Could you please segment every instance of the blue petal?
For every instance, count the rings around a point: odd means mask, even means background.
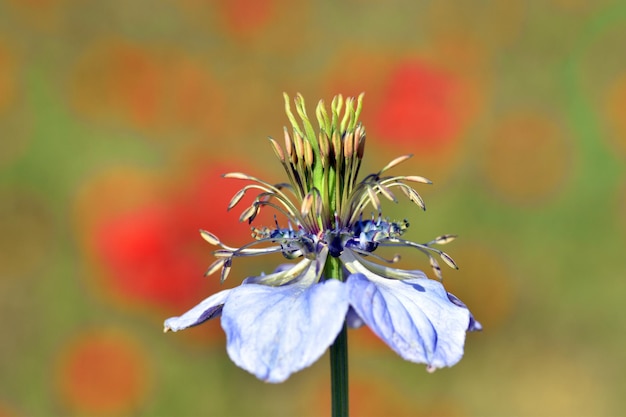
[[[430,369],[453,365],[459,361],[463,354],[463,347],[470,314],[467,309],[456,305],[449,300],[446,291],[439,282],[425,278],[402,280],[387,279],[371,273],[356,273],[349,276],[346,283],[349,289],[350,304],[367,325],[399,355],[409,361],[428,364]]]
[[[347,313],[346,318],[346,323],[349,328],[351,328],[356,329],[361,327],[365,324],[363,320],[361,318],[356,312],[353,307],[350,307]]]
[[[472,313],[470,311],[470,318],[467,331],[482,331],[482,327],[481,323],[476,320],[475,319]],[[447,295],[450,301],[456,305],[464,308],[468,309],[467,307],[459,298],[452,294],[448,292]]]
[[[290,374],[309,366],[317,360],[333,342],[341,329],[348,309],[347,286],[338,280],[329,280],[309,286],[295,284],[276,287],[254,284],[247,284],[233,289],[224,307],[221,323],[227,337],[227,351],[234,363],[265,381],[275,383],[285,381]]]
[[[203,322],[220,316],[224,302],[231,290],[229,289],[217,293],[209,297],[196,306],[179,317],[172,317],[164,321],[164,330],[174,332],[203,323]]]

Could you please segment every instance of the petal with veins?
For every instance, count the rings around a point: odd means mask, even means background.
[[[227,297],[231,290],[223,290],[207,298],[187,312],[180,316],[167,319],[164,323],[164,331],[172,331],[174,332],[185,329],[189,327],[195,326],[213,318],[221,316],[222,308]]]
[[[463,354],[463,346],[470,315],[468,310],[452,303],[449,299],[445,290],[439,282],[425,278],[423,279],[391,280],[370,273],[356,273],[349,276],[346,282],[348,287],[350,304],[358,315],[374,332],[405,360],[427,364],[433,368],[452,366],[460,360]]]
[[[277,287],[253,284],[246,284],[232,290],[224,307],[221,323],[227,337],[227,350],[230,357],[236,364],[264,381],[275,383],[284,381],[293,373],[309,366],[317,360],[333,342],[341,329],[348,309],[348,296],[345,284],[337,280],[328,280],[312,286],[304,286],[296,284]]]

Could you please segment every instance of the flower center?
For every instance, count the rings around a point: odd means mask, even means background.
[[[371,253],[377,249],[380,241],[400,237],[410,225],[406,219],[401,222],[392,222],[379,216],[378,219],[364,220],[360,219],[347,227],[338,228],[317,233],[310,231],[298,224],[296,230],[290,225],[286,228],[281,228],[276,220],[276,226],[273,230],[266,227],[261,229],[253,228],[252,236],[257,240],[266,239],[280,244],[283,256],[288,259],[293,259],[318,252],[320,245],[328,247],[330,256],[339,257],[346,247],[360,252]]]

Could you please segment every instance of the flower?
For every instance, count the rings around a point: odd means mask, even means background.
[[[389,170],[412,156],[407,155],[396,158],[376,173],[357,179],[365,145],[365,129],[358,121],[363,95],[356,100],[339,96],[332,99],[330,116],[321,101],[315,110],[320,130],[317,135],[307,115],[303,99],[299,94],[294,101],[301,125],[292,112],[289,99],[285,94],[285,109],[294,131],[284,130],[285,148],[270,137],[270,142],[289,179],[289,183],[273,184],[242,173],[228,173],[223,177],[249,181],[231,200],[228,209],[235,207],[247,192],[253,190],[260,192],[253,203],[242,212],[240,221],[252,222],[262,208],[268,206],[286,217],[287,225],[282,227],[276,217],[274,227],[252,228],[254,241],[239,248],[229,247],[208,231],[201,230],[201,236],[209,243],[220,248],[214,251],[216,261],[207,269],[206,276],[221,270],[221,281],[228,277],[234,258],[279,253],[288,259],[299,259],[298,263],[280,266],[272,273],[247,278],[237,287],[216,293],[179,317],[165,320],[165,331],[178,331],[220,316],[227,339],[227,352],[234,363],[266,382],[280,382],[316,361],[334,341],[346,322],[351,328],[366,324],[401,357],[409,361],[426,364],[429,371],[456,364],[462,357],[466,331],[480,330],[481,326],[458,298],[446,292],[440,281],[430,279],[421,271],[392,268],[400,258],[386,259],[374,253],[378,247],[403,247],[415,249],[427,255],[438,280],[442,278],[437,256],[452,268],[457,268],[451,257],[433,246],[449,243],[455,235],[443,235],[423,244],[401,239],[409,225],[408,221],[395,222],[383,217],[380,196],[397,203],[394,192],[398,190],[424,210],[425,206],[419,194],[409,183],[431,183],[425,177],[386,175]],[[370,204],[378,213],[364,220],[363,213]]]

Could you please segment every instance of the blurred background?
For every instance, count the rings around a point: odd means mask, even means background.
[[[369,134],[364,172],[374,171],[399,154],[416,155],[394,172],[429,177],[435,185],[420,188],[429,210],[422,212],[409,202],[384,207],[391,218],[411,221],[406,237],[422,243],[447,232],[461,237],[446,248],[460,266],[460,271],[444,270],[444,285],[468,304],[485,330],[468,336],[465,357],[457,366],[428,375],[423,366],[402,361],[365,328],[349,332],[352,416],[614,416],[626,414],[626,318],[623,307],[626,294],[626,48],[626,2],[598,0],[502,1],[404,1],[171,0],[1,0],[0,5],[0,316],[4,322],[0,346],[0,416],[320,416],[329,414],[328,357],[279,385],[263,384],[227,360],[224,335],[217,321],[177,334],[162,334],[162,320],[181,313],[209,295],[283,262],[280,256],[238,261],[224,287],[217,277],[202,278],[213,249],[199,237],[198,228],[208,229],[233,246],[250,240],[249,227],[238,223],[239,209],[226,213],[227,201],[244,183],[218,177],[228,171],[245,171],[276,183],[286,180],[265,137],[280,137],[286,123],[281,93],[303,93],[311,110],[318,99],[366,92],[363,120]],[[426,259],[405,252],[401,266],[429,270]]]

